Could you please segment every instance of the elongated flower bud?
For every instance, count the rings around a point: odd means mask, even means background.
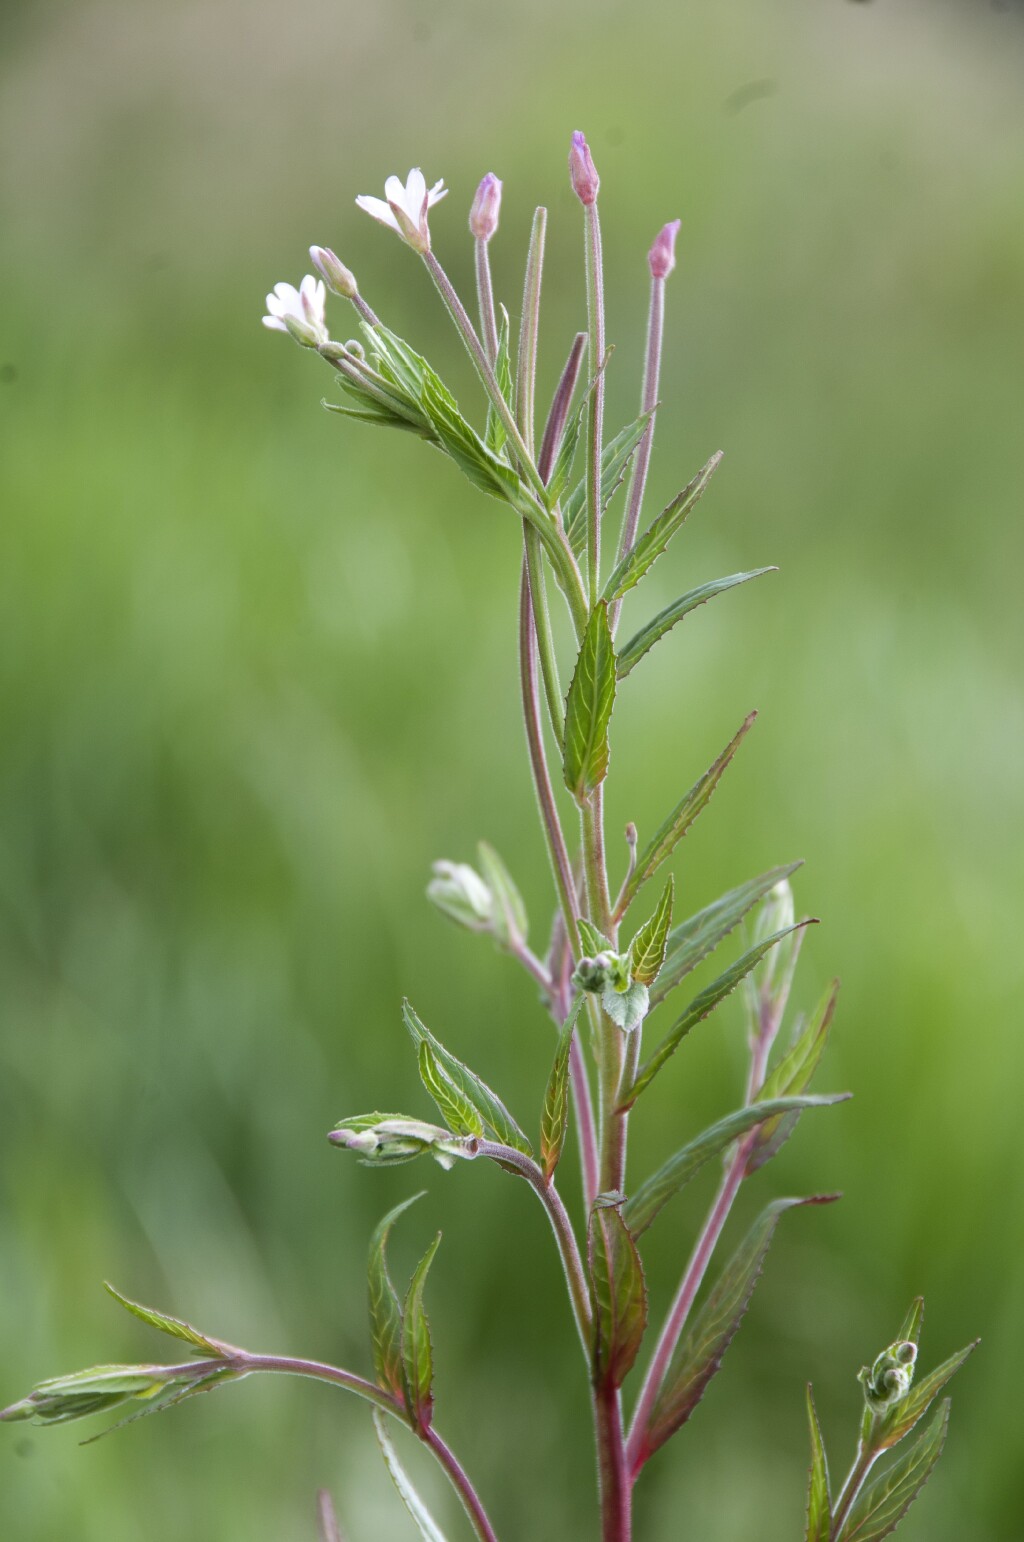
[[[647,257],[651,273],[653,278],[665,278],[676,266],[675,249],[676,238],[681,225],[681,220],[675,220],[665,225],[656,238]]]
[[[478,240],[489,241],[497,231],[502,193],[502,183],[494,174],[489,172],[484,176],[479,185],[471,209],[469,219],[469,227],[472,234]]]
[[[309,250],[311,258],[330,290],[341,297],[353,300],[358,293],[357,280],[331,249],[313,245]]]
[[[494,917],[494,901],[491,889],[474,869],[467,864],[438,860],[433,865],[433,877],[427,886],[427,896],[434,905],[455,921],[471,930],[484,932],[491,930]]]
[[[589,147],[582,131],[575,131],[572,136],[572,141],[569,159],[570,176],[574,192],[585,206],[594,204],[597,198],[600,182]]]

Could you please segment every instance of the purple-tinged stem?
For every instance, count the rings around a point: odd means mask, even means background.
[[[590,392],[588,414],[586,481],[588,525],[587,536],[587,576],[591,606],[598,599],[600,580],[600,530],[602,510],[601,468],[605,385],[603,364],[605,351],[605,324],[602,253],[600,225],[596,198],[584,206],[588,327],[590,342]]]
[[[321,1542],[343,1542],[342,1532],[339,1525],[330,1494],[326,1489],[320,1489],[317,1495],[317,1512]]]
[[[494,367],[498,351],[498,336],[492,279],[489,258],[489,239],[475,238],[475,261],[478,301],[483,339],[489,361]]]
[[[663,336],[665,277],[652,275],[647,332],[645,367],[641,401],[641,413],[654,412],[657,404]],[[617,561],[621,562],[635,542],[652,450],[655,424],[652,416],[638,445],[633,459]],[[614,637],[622,604],[621,599],[610,605],[609,624]]]
[[[421,1435],[421,1439],[432,1451],[448,1477],[463,1506],[480,1542],[497,1542],[497,1538],[481,1502],[467,1475],[454,1454],[431,1424]]]
[[[594,1408],[599,1458],[599,1486],[602,1522],[602,1542],[631,1542],[632,1528],[631,1480],[626,1455],[621,1412],[621,1393],[610,1386],[594,1388]]]
[[[578,332],[552,399],[542,439],[538,463],[538,470],[545,485],[549,482],[557,457],[580,371],[588,337],[585,333]]]

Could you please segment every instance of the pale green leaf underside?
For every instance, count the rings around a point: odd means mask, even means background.
[[[376,1408],[373,1412],[373,1419],[376,1435],[387,1470],[402,1501],[417,1527],[423,1542],[446,1542],[444,1535],[432,1518],[401,1464],[389,1435],[385,1415]]]
[[[526,1155],[532,1156],[532,1146],[499,1097],[480,1079],[442,1045],[417,1015],[407,1000],[403,1005],[403,1020],[416,1045],[427,1042],[435,1058],[451,1082],[463,1097],[476,1109],[496,1140],[503,1144],[509,1145]]]

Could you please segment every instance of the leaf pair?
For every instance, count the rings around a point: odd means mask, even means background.
[[[428,1272],[441,1239],[438,1233],[414,1271],[403,1304],[399,1299],[388,1270],[386,1248],[389,1235],[395,1220],[419,1198],[421,1193],[396,1206],[380,1222],[371,1239],[368,1266],[368,1293],[372,1348],[375,1371],[379,1386],[396,1396],[403,1405],[414,1428],[426,1429],[431,1422],[433,1403],[433,1359],[429,1325],[423,1303],[423,1293]]]
[[[498,1095],[441,1044],[417,1015],[409,1001],[402,1003],[405,1025],[417,1047],[421,1079],[451,1130],[459,1136],[485,1135],[528,1156],[532,1156],[531,1144]]]

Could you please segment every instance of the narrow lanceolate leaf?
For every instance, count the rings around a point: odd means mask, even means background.
[[[585,998],[581,994],[576,1000],[559,1034],[554,1061],[545,1095],[541,1118],[540,1147],[541,1165],[549,1184],[562,1154],[568,1125],[569,1087],[569,1063],[573,1035]]]
[[[686,593],[656,615],[623,646],[617,660],[617,674],[619,679],[625,678],[645,654],[683,618],[719,594],[777,569],[772,566],[735,574],[708,582]]]
[[[807,1408],[810,1431],[811,1455],[807,1508],[806,1542],[830,1542],[831,1526],[831,1503],[827,1459],[810,1384],[807,1388]]]
[[[428,1248],[413,1275],[406,1295],[402,1317],[401,1347],[405,1402],[413,1426],[426,1429],[431,1421],[433,1402],[433,1359],[429,1325],[423,1302],[423,1293],[427,1275],[441,1239],[440,1231]]]
[[[652,993],[652,1009],[725,939],[766,893],[782,879],[790,876],[801,864],[796,862],[770,871],[732,890],[693,916],[682,922],[670,932],[665,963],[656,986]]]
[[[620,1111],[629,1109],[694,1026],[706,1017],[756,966],[768,951],[787,935],[810,923],[802,920],[796,926],[780,931],[748,950],[727,970],[693,1000],[674,1024],[652,1055],[640,1069],[630,1088],[619,1104]]]
[[[622,481],[653,414],[647,411],[624,428],[603,448],[601,464],[601,508],[603,513]],[[586,498],[585,479],[581,479],[566,499],[563,508],[563,518],[567,536],[575,554],[579,556],[585,544],[586,534]],[[605,598],[613,598],[606,591]]]
[[[416,1525],[424,1542],[445,1542],[445,1537],[430,1515],[401,1464],[388,1433],[386,1417],[380,1409],[373,1409],[373,1419],[376,1435],[384,1461],[398,1494]]]
[[[423,1542],[444,1542],[444,1533],[435,1521],[421,1498],[414,1488],[404,1467],[399,1460],[387,1428],[387,1417],[376,1407],[373,1411],[373,1426],[384,1463],[401,1500],[415,1523]]]
[[[513,390],[509,348],[509,317],[505,307],[501,306],[501,322],[495,366],[495,376],[502,395],[506,403],[512,404]],[[487,448],[496,455],[501,453],[507,437],[505,426],[492,402],[488,408],[484,439]]]
[[[666,1204],[698,1174],[707,1163],[727,1150],[735,1141],[763,1122],[792,1111],[828,1106],[847,1100],[851,1094],[845,1093],[795,1096],[759,1102],[733,1112],[702,1133],[680,1150],[639,1186],[623,1207],[623,1217],[632,1235],[639,1238]]]
[[[368,1263],[368,1300],[373,1360],[378,1385],[404,1399],[404,1382],[402,1364],[402,1308],[387,1267],[386,1247],[391,1228],[398,1217],[422,1196],[422,1192],[398,1205],[385,1215],[375,1230],[371,1239]]]
[[[763,1100],[802,1094],[810,1084],[825,1048],[839,990],[839,982],[835,981],[827,991],[793,1046],[768,1076],[758,1095]],[[800,1116],[798,1112],[768,1121],[759,1131],[747,1165],[747,1175],[754,1173],[774,1156],[792,1133]]]
[[[566,424],[570,421],[571,405],[587,344],[587,335],[579,332],[575,338],[552,399],[546,422],[537,463],[538,471],[547,488],[549,508],[553,508],[560,500],[570,473],[580,426],[579,413],[573,415],[575,437],[571,446],[567,446]]]
[[[118,1292],[109,1282],[104,1282],[107,1292],[130,1313],[148,1325],[168,1335],[184,1341],[205,1355],[222,1356],[233,1352],[233,1347],[202,1333],[188,1323],[136,1302]]]
[[[680,528],[691,510],[696,505],[722,458],[722,452],[717,452],[691,481],[666,507],[639,538],[632,549],[612,573],[604,589],[604,598],[610,602],[618,600],[640,581]]]
[[[588,1257],[594,1320],[594,1369],[597,1380],[615,1387],[620,1386],[634,1363],[640,1348],[647,1321],[647,1294],[643,1269],[635,1244],[620,1215],[621,1196],[599,1196],[592,1209],[588,1235]]]
[[[779,1199],[766,1208],[720,1276],[677,1349],[653,1410],[644,1440],[644,1455],[651,1455],[689,1419],[721,1365],[725,1353],[739,1328],[760,1274],[778,1221],[787,1210],[803,1205],[827,1203],[838,1196],[832,1195],[800,1199]]]
[[[595,606],[588,622],[567,697],[564,736],[563,772],[566,785],[579,805],[583,805],[607,775],[609,756],[609,727],[615,695],[615,654],[609,626],[607,605],[602,601]]]
[[[482,1136],[484,1132],[484,1122],[478,1110],[462,1093],[459,1088],[444,1072],[428,1042],[424,1040],[420,1043],[418,1055],[420,1076],[426,1090],[434,1101],[450,1130],[461,1136]]]
[[[477,847],[481,873],[496,902],[493,926],[496,939],[506,947],[518,940],[525,941],[528,935],[528,917],[523,899],[506,865],[496,850],[488,842],[480,841]]]
[[[906,1436],[926,1413],[940,1392],[967,1360],[980,1341],[976,1340],[953,1355],[927,1376],[915,1381],[910,1391],[889,1413],[881,1430],[876,1437],[875,1444],[878,1450],[889,1449]]]
[[[941,1454],[948,1429],[950,1400],[946,1398],[926,1431],[884,1472],[865,1489],[856,1501],[839,1533],[837,1542],[879,1542],[893,1532],[929,1478]]]
[[[246,1373],[233,1370],[228,1365],[208,1372],[189,1381],[170,1385],[159,1395],[135,1411],[128,1414],[82,1442],[83,1446],[90,1445],[144,1418],[170,1409],[194,1397],[213,1391],[219,1386],[232,1381],[243,1379]]]
[[[625,911],[640,888],[670,855],[711,799],[725,771],[756,718],[756,712],[751,712],[713,764],[688,791],[668,816],[638,859],[630,881],[626,888],[621,909]],[[674,951],[674,942],[670,937],[669,948]]]
[[[913,1301],[906,1317],[897,1336],[898,1340],[914,1342],[915,1346],[919,1346],[924,1314],[924,1297],[918,1296]]]
[[[674,900],[674,879],[670,876],[657,907],[649,920],[640,927],[631,942],[629,952],[632,979],[648,987],[654,983],[664,963]]]
[[[435,1058],[448,1078],[464,1099],[477,1110],[485,1126],[497,1141],[513,1147],[528,1156],[532,1156],[532,1146],[499,1097],[479,1078],[445,1048],[430,1031],[407,1001],[403,1003],[404,1022],[417,1047],[424,1042],[428,1043]]]

